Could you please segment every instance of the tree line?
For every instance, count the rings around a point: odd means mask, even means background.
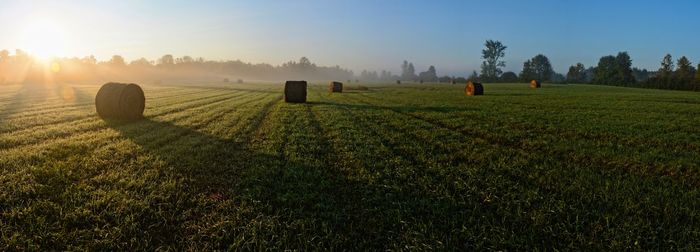
[[[41,62],[22,50],[16,50],[14,54],[3,49],[0,53],[0,83],[7,82],[34,82],[39,83],[48,81],[69,82],[98,81],[146,81],[150,80],[157,82],[168,80],[184,81],[221,80],[232,78],[237,78],[249,80],[281,80],[296,79],[319,80],[335,80],[354,79],[355,75],[353,71],[336,66],[318,66],[305,57],[276,66],[269,64],[258,64],[246,63],[239,60],[231,61],[212,61],[188,56],[178,57],[171,55],[165,55],[154,61],[142,58],[127,62],[122,56],[116,55],[105,61],[99,61],[93,56],[78,58],[59,58],[53,59],[49,62]]]
[[[506,63],[500,60],[504,57],[507,47],[499,41],[488,40],[484,43],[485,47],[482,53],[481,75],[472,74],[470,78],[486,82],[528,82],[532,80],[555,83],[587,83],[592,84],[650,88],[700,91],[700,64],[695,68],[688,58],[684,56],[678,59],[675,64],[670,54],[665,55],[661,62],[660,68],[656,71],[652,71],[632,67],[632,60],[628,52],[619,52],[616,56],[610,55],[601,57],[596,67],[587,68],[581,63],[570,66],[565,76],[554,71],[549,60],[545,55],[539,54],[524,62],[522,70],[518,76],[512,72],[502,72],[501,67],[505,67]]]

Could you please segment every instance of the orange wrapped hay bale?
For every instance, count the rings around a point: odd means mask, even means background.
[[[470,81],[469,81],[466,86],[465,89],[465,95],[468,96],[483,95],[484,89],[482,84]]]

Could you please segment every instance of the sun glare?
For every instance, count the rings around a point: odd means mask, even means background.
[[[25,25],[20,35],[20,41],[22,45],[22,48],[35,57],[40,60],[47,61],[52,57],[65,56],[71,53],[71,45],[68,37],[64,30],[55,22],[47,20],[36,20]]]

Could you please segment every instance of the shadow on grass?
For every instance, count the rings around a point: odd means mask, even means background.
[[[357,104],[339,103],[319,101],[306,102],[312,106],[325,106],[336,109],[368,110],[373,111],[392,110],[407,113],[417,112],[436,113],[445,113],[458,112],[475,111],[479,109],[465,107],[445,106],[381,106],[366,104]]]
[[[506,97],[517,97],[532,96],[537,95],[534,93],[503,93],[496,91],[492,91],[488,92],[488,91],[483,95],[487,96]],[[531,90],[526,90],[529,91]]]
[[[335,167],[335,161],[327,160],[324,156],[335,151],[327,148],[323,155],[315,157],[317,162],[306,163],[292,160],[288,157],[295,148],[287,148],[286,141],[277,154],[262,153],[250,145],[254,132],[262,123],[263,119],[254,121],[249,130],[243,132],[243,137],[236,140],[228,139],[202,132],[195,128],[188,128],[170,123],[144,119],[135,123],[109,122],[110,127],[120,132],[122,136],[133,141],[149,153],[157,156],[188,181],[183,193],[195,198],[204,195],[214,200],[241,202],[261,202],[254,207],[255,214],[247,222],[263,221],[264,225],[256,227],[228,226],[234,229],[259,228],[248,233],[227,233],[216,243],[218,247],[224,248],[241,238],[236,235],[250,236],[255,244],[262,244],[273,237],[286,248],[301,248],[309,246],[304,239],[317,239],[316,244],[321,247],[367,248],[383,248],[387,242],[398,242],[408,219],[421,225],[431,225],[430,236],[449,237],[451,229],[458,228],[453,222],[457,216],[463,216],[466,209],[450,199],[434,197],[428,192],[398,183],[391,187],[350,178],[347,173]],[[165,232],[157,230],[147,230],[152,233],[164,236],[159,238],[165,244],[177,244],[183,236],[212,234],[190,234],[182,230]],[[195,206],[190,211],[202,211],[200,216],[216,215],[217,211],[236,212],[236,209]],[[321,128],[315,117],[310,114],[313,127]],[[331,146],[323,140],[320,146]]]

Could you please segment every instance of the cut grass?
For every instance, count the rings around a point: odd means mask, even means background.
[[[230,85],[226,87],[144,87],[147,98],[146,119],[135,123],[105,122],[96,117],[91,103],[98,86],[63,86],[81,95],[64,100],[57,87],[0,86],[0,250],[33,250],[248,249],[349,250],[452,249],[586,249],[692,249],[700,245],[700,182],[700,95],[696,93],[582,85],[546,85],[534,91],[525,84],[487,85],[483,97],[464,97],[460,85],[371,85],[372,92],[328,93],[326,85],[310,85],[308,104],[282,103],[281,85],[252,84]]]

